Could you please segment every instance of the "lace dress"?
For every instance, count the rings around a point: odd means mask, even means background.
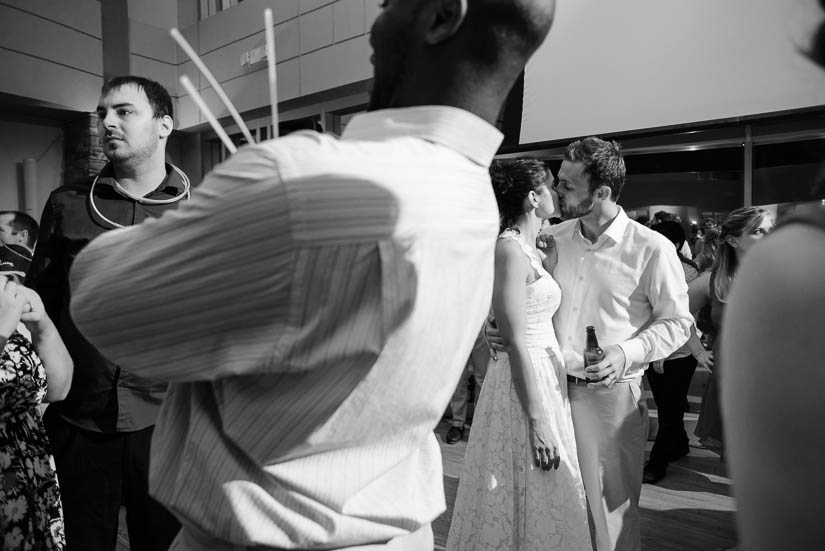
[[[16,331],[8,340],[0,358],[0,548],[4,551],[48,551],[63,550],[65,546],[62,509],[55,470],[40,412],[37,408],[46,394],[46,378],[44,369],[29,340]]]
[[[544,269],[533,251],[522,242],[519,235],[508,231],[499,237],[517,240],[540,277],[527,287],[527,342],[536,377],[534,383],[538,389],[562,458],[558,470],[544,471],[534,466],[528,431],[528,422],[512,381],[507,353],[499,353],[497,361],[491,359],[476,410],[464,459],[464,468],[460,481],[447,543],[447,551],[549,551],[591,551],[584,490],[579,467],[564,369],[551,318],[560,304],[561,294],[559,286]]]

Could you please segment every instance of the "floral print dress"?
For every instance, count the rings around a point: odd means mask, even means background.
[[[38,406],[46,395],[46,381],[45,370],[30,341],[19,332],[15,332],[8,340],[0,358],[0,548],[4,551],[41,551],[64,550],[65,542],[62,510],[57,479],[47,437]]]

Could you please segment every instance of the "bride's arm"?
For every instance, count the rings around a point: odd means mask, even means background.
[[[535,464],[547,470],[553,466],[558,467],[558,452],[554,436],[537,388],[534,367],[526,345],[526,284],[530,269],[530,265],[518,244],[509,239],[502,239],[496,244],[495,273],[493,304],[497,325],[508,348],[509,360],[513,383],[522,406],[528,419],[532,453]]]

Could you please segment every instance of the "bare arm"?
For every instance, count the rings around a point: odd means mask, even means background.
[[[695,324],[691,325],[691,334],[687,342],[687,346],[693,356],[697,359],[699,366],[710,369],[714,366],[713,357],[713,352],[706,349],[698,336]]]
[[[69,391],[73,375],[73,362],[55,326],[46,313],[42,301],[36,292],[26,287],[20,287],[28,302],[30,310],[22,315],[21,320],[31,332],[33,346],[43,364],[46,373],[47,383],[47,390],[44,402],[53,402],[65,399]]]
[[[558,455],[555,439],[549,426],[549,422],[537,388],[534,368],[526,343],[526,283],[531,268],[518,244],[508,239],[502,239],[496,244],[495,277],[493,296],[493,307],[497,323],[503,338],[508,347],[509,360],[513,383],[530,427],[530,437],[536,465],[548,470],[553,463],[558,468]]]
[[[688,285],[689,310],[695,316],[710,300],[710,272],[704,272],[698,277],[692,280]]]

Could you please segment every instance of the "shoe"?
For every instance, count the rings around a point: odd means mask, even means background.
[[[645,466],[643,472],[643,483],[650,484],[654,484],[664,478],[666,473],[666,466],[664,467],[651,466],[649,462]]]
[[[444,439],[447,444],[454,444],[460,441],[463,437],[464,429],[460,427],[452,426],[446,434]]]

